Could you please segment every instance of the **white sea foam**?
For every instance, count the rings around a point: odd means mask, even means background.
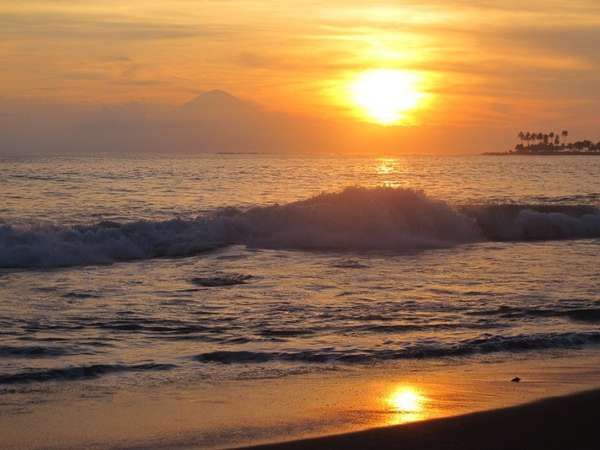
[[[590,207],[565,206],[553,208],[525,205],[494,205],[457,209],[442,201],[431,199],[417,191],[406,189],[378,188],[349,188],[340,193],[322,194],[304,201],[247,210],[224,209],[213,214],[189,220],[149,221],[126,223],[103,222],[84,226],[44,226],[23,228],[6,225],[0,228],[0,268],[63,267],[165,257],[190,256],[232,244],[246,245],[251,247],[317,250],[403,250],[440,248],[485,240],[532,240],[600,237],[600,212]]]

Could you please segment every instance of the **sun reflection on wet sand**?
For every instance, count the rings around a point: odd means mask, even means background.
[[[386,406],[386,410],[390,413],[386,421],[387,425],[395,425],[422,420],[429,418],[428,409],[428,405],[429,399],[418,389],[412,386],[401,386],[396,388],[383,399]]]

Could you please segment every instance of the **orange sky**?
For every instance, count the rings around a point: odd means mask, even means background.
[[[496,134],[498,147],[512,141],[519,129],[581,128],[581,133],[598,128],[600,85],[600,3],[596,0],[458,0],[400,0],[375,2],[330,0],[326,2],[289,0],[211,1],[189,0],[53,0],[4,0],[0,5],[0,97],[12,100],[113,104],[139,101],[177,106],[205,90],[221,89],[266,108],[297,116],[354,123],[366,120],[346,93],[349,81],[367,69],[397,69],[417,75],[429,100],[411,112],[411,127],[436,130],[436,135],[461,136],[461,129],[489,130]]]

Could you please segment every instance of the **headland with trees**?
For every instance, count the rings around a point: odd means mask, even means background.
[[[544,133],[540,132],[528,132],[521,131],[516,135],[521,142],[516,144],[514,148],[506,152],[496,153],[483,153],[487,155],[600,155],[600,142],[595,143],[589,140],[583,140],[572,142],[565,141],[569,135],[568,130],[564,130],[559,133],[555,132]]]

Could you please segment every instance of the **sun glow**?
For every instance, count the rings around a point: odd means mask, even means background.
[[[413,389],[409,388],[403,388],[397,390],[389,397],[388,402],[391,408],[398,412],[413,413],[417,413],[423,411],[423,404],[424,400],[423,396]]]
[[[389,425],[394,425],[422,420],[426,419],[430,415],[428,409],[428,399],[417,389],[411,386],[398,386],[390,393],[383,398],[388,414],[385,422]]]
[[[424,95],[418,88],[419,77],[415,74],[398,70],[386,69],[378,69],[364,72],[357,77],[351,84],[350,89],[353,102],[359,107],[370,120],[383,125],[390,125],[404,122],[408,117],[407,113],[417,107]]]

